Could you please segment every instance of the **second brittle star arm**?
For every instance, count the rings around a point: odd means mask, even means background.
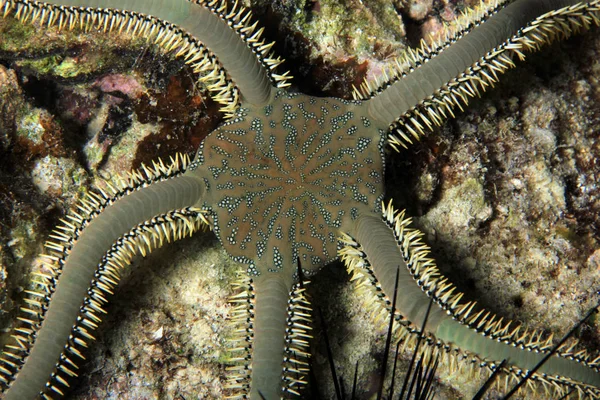
[[[355,98],[368,100],[369,113],[376,122],[390,125],[389,143],[393,148],[405,147],[453,114],[455,107],[461,109],[468,104],[469,98],[477,96],[498,81],[499,75],[514,66],[514,58],[524,59],[524,52],[535,50],[559,37],[565,37],[600,22],[600,1],[544,0],[518,0],[512,3],[505,1],[483,3],[475,12],[475,19],[470,15],[447,30],[445,38],[433,44],[423,43],[420,49],[410,51],[397,61],[392,69],[374,82],[367,81],[355,90]]]

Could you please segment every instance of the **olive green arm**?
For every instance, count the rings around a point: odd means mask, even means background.
[[[471,312],[471,302],[464,306],[458,304],[462,294],[456,292],[430,260],[425,258],[426,248],[420,240],[418,231],[406,229],[407,235],[399,234],[406,224],[402,217],[395,219],[389,218],[387,224],[384,218],[373,215],[364,215],[357,220],[353,234],[357,245],[351,252],[362,254],[353,265],[362,264],[375,278],[374,285],[379,285],[389,301],[393,296],[397,272],[399,276],[397,298],[395,306],[401,322],[414,337],[425,316],[431,295],[439,306],[431,310],[426,327],[429,346],[449,357],[467,355],[457,364],[475,362],[492,368],[505,359],[511,364],[504,371],[521,377],[521,371],[532,369],[548,352],[541,343],[536,344],[537,333],[510,334],[505,327],[516,328],[512,323],[492,323],[500,320],[484,311],[479,315],[480,308]],[[542,379],[559,387],[577,386],[584,392],[598,394],[600,386],[600,374],[597,368],[591,366],[584,361],[556,355],[550,358],[535,375],[533,379]],[[417,277],[407,263],[413,267],[419,263],[423,264]],[[399,221],[403,228],[395,231],[393,226]]]
[[[300,396],[301,388],[307,383],[309,353],[309,342],[312,318],[310,302],[305,292],[305,286],[309,281],[293,284],[290,276],[285,276],[278,272],[268,272],[257,276],[249,277],[245,271],[239,271],[239,279],[234,285],[237,293],[229,299],[233,306],[230,322],[233,334],[229,339],[229,372],[225,386],[230,391],[227,398],[274,399]]]
[[[102,258],[115,242],[133,227],[151,219],[156,215],[166,213],[171,210],[192,206],[198,202],[204,193],[204,185],[197,179],[185,176],[179,176],[144,187],[138,188],[108,205],[84,227],[74,240],[67,245],[73,247],[66,251],[66,256],[59,279],[54,279],[51,300],[30,349],[13,381],[3,395],[4,400],[20,400],[37,398],[38,394],[46,389],[45,384],[51,380],[51,375],[60,361],[79,318],[83,299],[87,299],[93,281],[97,280],[98,266]]]
[[[252,358],[251,399],[261,399],[259,392],[266,399],[279,399],[282,393],[282,377],[286,332],[287,310],[290,288],[282,279],[278,279],[277,275],[273,274],[265,279],[259,280],[255,286],[256,299],[255,308],[253,353]]]
[[[500,5],[498,11],[490,11],[491,15],[482,23],[457,32],[458,40],[452,44],[451,39],[432,45],[434,50],[425,52],[412,71],[404,73],[392,71],[396,76],[389,86],[385,84],[362,97],[373,97],[368,100],[369,113],[379,123],[393,125],[399,118],[406,117],[408,121],[399,121],[400,125],[410,124],[410,133],[416,137],[423,132],[423,127],[434,123],[438,124],[453,107],[466,104],[467,97],[474,96],[497,81],[497,74],[504,72],[512,63],[511,59],[515,53],[522,57],[522,51],[538,48],[556,35],[566,35],[588,25],[580,23],[580,19],[587,11],[573,10],[573,20],[568,20],[571,11],[557,12],[557,17],[563,18],[557,23],[553,24],[554,15],[545,15],[549,22],[541,28],[531,40],[521,41],[524,29],[537,18],[552,11],[578,4],[595,4],[592,18],[597,18],[598,1],[556,0],[519,0],[507,5]],[[414,109],[423,104],[427,104],[415,114]],[[475,79],[468,78],[475,75]]]

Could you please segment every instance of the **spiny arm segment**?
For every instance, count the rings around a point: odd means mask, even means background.
[[[31,22],[49,26],[56,25],[60,28],[111,31],[139,36],[153,42],[166,51],[183,58],[200,76],[200,80],[206,87],[213,98],[222,105],[222,111],[231,118],[242,100],[259,106],[267,101],[273,86],[288,87],[289,72],[277,74],[275,69],[284,61],[272,53],[273,43],[267,43],[261,38],[263,29],[251,23],[251,12],[236,3],[228,11],[225,0],[176,0],[167,2],[137,0],[125,2],[120,0],[66,0],[41,2],[33,0],[0,0],[0,12],[5,17],[11,14],[23,22]]]
[[[71,378],[77,375],[77,360],[83,359],[83,350],[93,338],[91,334],[100,321],[107,299],[118,282],[120,270],[130,263],[135,254],[146,254],[166,242],[183,237],[196,231],[207,223],[203,211],[192,207],[203,195],[204,187],[197,179],[183,175],[189,159],[177,156],[169,166],[159,161],[153,168],[142,167],[142,171],[131,173],[128,179],[118,177],[111,183],[107,183],[107,190],[88,194],[51,235],[53,240],[46,243],[45,271],[38,275],[35,288],[27,292],[26,305],[12,336],[13,341],[6,346],[0,361],[0,383],[4,399],[34,399],[41,393],[48,399],[62,395]]]
[[[220,17],[224,21],[242,38],[254,53],[256,57],[261,63],[269,75],[270,80],[273,85],[279,88],[290,87],[289,81],[292,77],[288,71],[281,73],[275,73],[277,67],[283,63],[283,59],[279,56],[276,56],[272,50],[275,42],[266,42],[261,38],[265,28],[258,27],[258,22],[251,23],[252,17],[252,12],[244,7],[239,5],[237,0],[235,2],[231,9],[227,9],[227,3],[223,0],[188,0],[204,6]]]
[[[227,368],[229,374],[226,387],[231,391],[227,399],[276,399],[300,396],[302,388],[306,385],[309,368],[312,310],[304,287],[310,282],[295,283],[288,291],[287,284],[276,274],[267,274],[267,278],[252,279],[244,272],[240,271],[238,281],[233,285],[237,292],[229,299],[233,306],[231,322],[234,328],[232,337],[229,341],[229,350],[231,354],[229,361],[233,365]]]
[[[445,26],[441,33],[441,38],[437,39],[431,36],[428,40],[421,39],[419,46],[415,49],[408,47],[403,53],[393,60],[393,64],[384,69],[381,75],[366,79],[357,87],[354,87],[353,96],[355,100],[368,100],[376,96],[397,81],[405,77],[417,68],[433,59],[443,51],[484,21],[511,0],[497,0],[490,3],[486,0],[473,8],[468,9],[449,25]]]
[[[585,1],[563,0],[518,0],[510,4],[505,1],[493,1],[488,4],[482,3],[475,13],[475,21],[469,21],[466,17],[447,33],[445,39],[430,45],[423,43],[420,49],[410,52],[402,59],[396,61],[396,65],[374,82],[365,82],[353,93],[357,99],[368,99],[369,112],[375,120],[390,125],[389,144],[396,150],[418,140],[428,130],[440,125],[449,116],[454,116],[454,107],[463,110],[470,98],[478,96],[496,83],[503,72],[515,66],[513,58],[525,59],[525,52],[537,50],[543,45],[589,28],[592,24],[600,25],[600,0]]]
[[[378,320],[387,321],[391,308],[391,298],[386,295],[393,293],[395,280],[398,269],[400,278],[398,290],[402,295],[397,298],[395,307],[397,311],[395,329],[405,342],[403,346],[411,346],[418,334],[418,327],[425,315],[430,297],[440,307],[431,310],[427,322],[426,345],[423,350],[427,356],[439,354],[443,362],[453,368],[462,368],[475,365],[494,371],[504,358],[511,364],[502,370],[508,375],[503,384],[508,385],[508,380],[522,378],[552,348],[552,338],[547,338],[540,332],[526,330],[511,321],[506,321],[477,306],[475,301],[462,302],[463,295],[442,275],[429,255],[429,249],[422,241],[422,233],[409,227],[410,220],[394,210],[390,203],[387,207],[383,205],[383,218],[372,215],[361,216],[357,221],[354,236],[344,235],[342,239],[344,246],[339,252],[359,290],[364,292],[370,307]],[[554,392],[560,396],[575,388],[581,396],[600,397],[600,357],[593,360],[585,350],[574,351],[575,343],[567,343],[533,376],[532,381],[540,384],[547,393]]]

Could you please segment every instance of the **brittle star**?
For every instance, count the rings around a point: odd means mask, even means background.
[[[133,20],[131,13],[103,13],[93,9],[81,10],[82,24],[140,30],[188,59],[197,71],[207,73],[208,86],[231,120],[201,144],[200,156],[190,166],[177,158],[170,167],[159,164],[124,181],[118,179],[104,191],[88,196],[49,241],[48,265],[38,284],[53,297],[48,315],[44,315],[46,293],[30,291],[28,314],[14,336],[15,342],[4,358],[5,379],[12,382],[5,396],[42,390],[31,384],[27,365],[42,365],[37,353],[51,351],[44,333],[62,329],[52,316],[53,304],[60,304],[61,282],[68,286],[69,265],[85,245],[85,234],[96,242],[106,238],[90,234],[105,220],[120,222],[151,206],[144,199],[142,207],[132,206],[126,215],[110,217],[138,197],[145,197],[165,188],[183,196],[172,202],[162,195],[153,214],[128,223],[134,229],[117,234],[101,249],[98,258],[107,250],[83,311],[87,317],[80,320],[59,367],[47,385],[47,395],[62,393],[69,375],[75,375],[73,356],[78,357],[94,329],[106,295],[118,281],[117,270],[128,264],[132,251],[146,253],[167,239],[179,238],[209,222],[234,260],[248,266],[238,283],[240,291],[233,301],[244,300],[237,310],[238,323],[254,326],[239,336],[241,359],[252,357],[252,372],[248,372],[245,360],[229,382],[235,396],[257,395],[259,390],[269,399],[282,391],[293,396],[304,381],[308,316],[304,315],[308,304],[301,287],[292,285],[298,258],[307,276],[336,257],[339,229],[344,233],[340,253],[362,286],[377,291],[377,284],[368,269],[371,265],[385,293],[390,294],[390,274],[388,262],[376,259],[396,250],[396,260],[404,258],[411,268],[426,268],[422,286],[433,293],[458,321],[485,328],[487,334],[508,342],[513,340],[537,350],[548,346],[545,341],[518,332],[515,327],[473,310],[474,303],[461,303],[452,288],[435,276],[435,269],[415,231],[404,232],[407,222],[389,206],[381,206],[383,145],[386,138],[393,147],[408,146],[427,129],[453,113],[452,107],[465,105],[467,98],[495,81],[497,75],[513,63],[507,56],[546,40],[539,36],[557,29],[569,30],[595,22],[595,2],[580,9],[565,9],[552,15],[553,23],[535,22],[523,32],[510,25],[524,16],[510,18],[509,8],[499,6],[483,19],[500,20],[494,27],[509,30],[496,45],[500,47],[479,63],[464,60],[470,46],[481,46],[480,39],[490,39],[493,22],[458,30],[458,37],[471,29],[475,31],[453,45],[428,48],[411,56],[414,71],[404,79],[397,68],[383,82],[361,86],[356,92],[362,103],[291,95],[275,89],[264,90],[265,76],[281,87],[287,76],[270,71],[280,61],[269,54],[269,45],[250,44],[264,66],[240,68],[233,60],[222,59],[224,69],[189,36],[183,35],[183,42],[169,30],[178,28],[164,23],[160,32],[151,32],[157,21],[144,17]],[[444,354],[477,342],[481,335],[462,327],[439,310],[430,325],[437,337],[447,338],[444,345],[431,335],[428,342]],[[31,18],[71,26],[69,9],[40,9],[29,3],[4,2],[4,8],[24,20]],[[416,333],[409,321],[421,317],[424,301],[415,301],[420,291],[400,298],[399,303],[411,301],[399,308],[398,329],[408,335]],[[227,14],[214,2],[216,18],[232,19],[240,36],[252,36],[242,21],[245,12]],[[493,360],[466,357],[493,370],[499,357],[510,357],[518,364],[523,356],[509,355],[510,346],[498,347],[498,353],[486,356]],[[260,309],[273,308],[280,314],[277,338],[259,333],[271,322]],[[272,349],[274,342],[284,342],[284,322],[290,325],[286,363],[282,366],[280,353]],[[517,2],[513,7],[527,15],[533,2]],[[560,390],[562,378],[539,376]],[[453,73],[438,68],[459,65],[457,53],[465,66]],[[260,303],[278,293],[277,286],[284,302]],[[291,290],[294,305],[287,312],[283,306]],[[576,370],[577,364],[569,363],[555,371]],[[596,389],[582,384],[576,387],[592,395]],[[179,9],[169,16],[186,23]],[[350,139],[351,144],[329,148],[330,141],[344,143]],[[287,135],[269,135],[268,130],[282,129]],[[372,210],[383,211],[383,220],[370,215]],[[403,246],[393,251],[394,234]],[[363,134],[362,130],[380,132],[374,137]],[[514,33],[526,36],[503,42]],[[250,131],[253,135],[247,144],[241,141]],[[380,232],[380,243],[373,242],[374,232]],[[350,172],[328,167],[349,166]],[[44,346],[29,343],[35,336]],[[90,281],[97,266],[91,262]],[[389,241],[381,253],[374,249]],[[386,225],[397,225],[395,235]],[[376,304],[385,313],[386,302]],[[405,84],[403,94],[393,94]],[[162,212],[161,200],[169,203]],[[254,118],[264,112],[266,120]],[[288,197],[276,197],[281,190]],[[236,108],[241,95],[242,109]],[[486,343],[486,351],[496,347]],[[412,305],[422,309],[410,312]],[[256,75],[250,79],[245,74],[249,72]],[[246,188],[241,195],[236,187]],[[433,84],[435,77],[443,83]],[[324,130],[317,135],[316,126]],[[513,368],[509,373],[519,375]]]

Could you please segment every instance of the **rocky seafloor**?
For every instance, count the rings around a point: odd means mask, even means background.
[[[560,336],[596,303],[600,277],[600,187],[600,33],[596,30],[548,47],[503,76],[497,87],[422,141],[395,155],[390,150],[386,175],[388,195],[400,209],[405,207],[425,236],[440,267],[468,296],[501,315]],[[12,19],[0,19],[0,266],[2,311],[0,322],[8,329],[31,268],[39,268],[38,254],[51,229],[84,191],[103,179],[179,151],[192,153],[199,143],[219,122],[217,108],[195,84],[190,70],[142,41],[93,33],[65,33],[23,25]],[[135,263],[121,286],[71,397],[78,399],[221,398],[227,301],[235,267],[211,233],[204,233],[163,248]],[[406,46],[437,32],[460,13],[465,4],[446,1],[355,1],[256,2],[254,9],[295,77],[294,89],[311,94],[350,97],[352,86],[375,74]],[[385,339],[385,327],[375,326],[349,283],[343,266],[336,262],[314,278],[310,292],[326,318],[336,362],[348,382],[358,361],[360,394],[364,399],[379,379],[377,372]],[[479,384],[471,375],[441,372],[437,382],[438,398],[469,397]],[[315,342],[313,362],[324,398],[333,398],[323,341]],[[586,347],[599,350],[600,325],[593,319],[577,333]],[[322,325],[315,323],[315,337],[322,337]]]

